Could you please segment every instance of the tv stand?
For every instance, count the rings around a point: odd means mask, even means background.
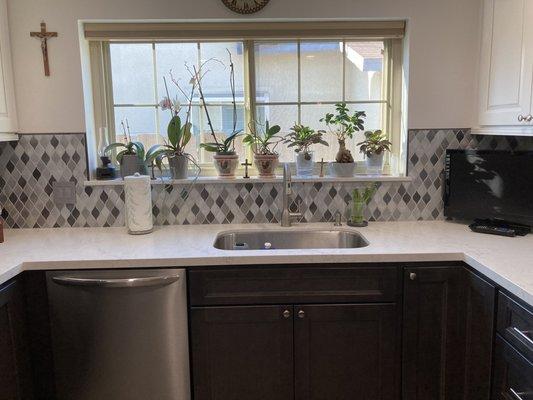
[[[475,219],[473,223],[469,226],[472,231],[479,233],[493,234],[498,235],[511,237],[518,236],[525,236],[531,232],[531,227],[526,225],[495,219]]]

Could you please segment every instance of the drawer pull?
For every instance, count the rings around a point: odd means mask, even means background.
[[[528,331],[522,331],[516,327],[513,327],[512,329],[513,333],[514,333],[526,341],[531,345],[533,346],[533,339],[532,339],[526,334],[530,332]]]
[[[516,392],[513,388],[509,388],[509,391],[515,400],[524,400],[524,399],[521,395],[521,393]]]

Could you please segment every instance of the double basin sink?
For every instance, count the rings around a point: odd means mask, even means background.
[[[246,230],[222,232],[217,237],[214,244],[215,248],[223,250],[263,250],[286,249],[326,249],[335,248],[344,249],[365,247],[370,244],[359,232],[346,229],[317,230],[303,229],[290,229],[282,228],[280,229]]]

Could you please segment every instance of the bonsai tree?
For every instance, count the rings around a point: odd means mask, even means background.
[[[353,163],[354,161],[352,154],[346,147],[346,138],[353,138],[354,133],[364,130],[364,118],[366,118],[366,113],[363,111],[355,111],[352,115],[350,112],[345,102],[335,104],[336,113],[327,113],[325,117],[319,120],[325,122],[328,128],[337,138],[339,145],[339,150],[336,156],[336,161],[339,163]]]
[[[245,135],[243,142],[250,146],[255,155],[277,155],[275,149],[282,139],[276,135],[282,130],[279,125],[270,126],[269,122],[267,119],[264,130],[257,129],[257,123],[249,123],[249,133]]]
[[[360,152],[365,154],[367,157],[371,157],[374,155],[381,155],[386,151],[390,151],[392,144],[389,140],[387,140],[386,136],[380,129],[375,131],[367,131],[364,133],[365,137],[364,141],[357,144],[360,148]]]
[[[306,160],[311,160],[310,147],[315,144],[321,144],[326,146],[330,146],[323,138],[324,130],[320,130],[316,131],[307,126],[296,124],[291,129],[291,130],[285,137],[283,143],[287,144],[289,148],[295,147],[295,152],[304,154]]]

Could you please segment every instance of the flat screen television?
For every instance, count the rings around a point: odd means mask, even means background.
[[[533,151],[522,152],[467,150],[446,150],[444,214],[448,217],[461,220],[486,219],[497,219],[515,223],[533,226]]]

